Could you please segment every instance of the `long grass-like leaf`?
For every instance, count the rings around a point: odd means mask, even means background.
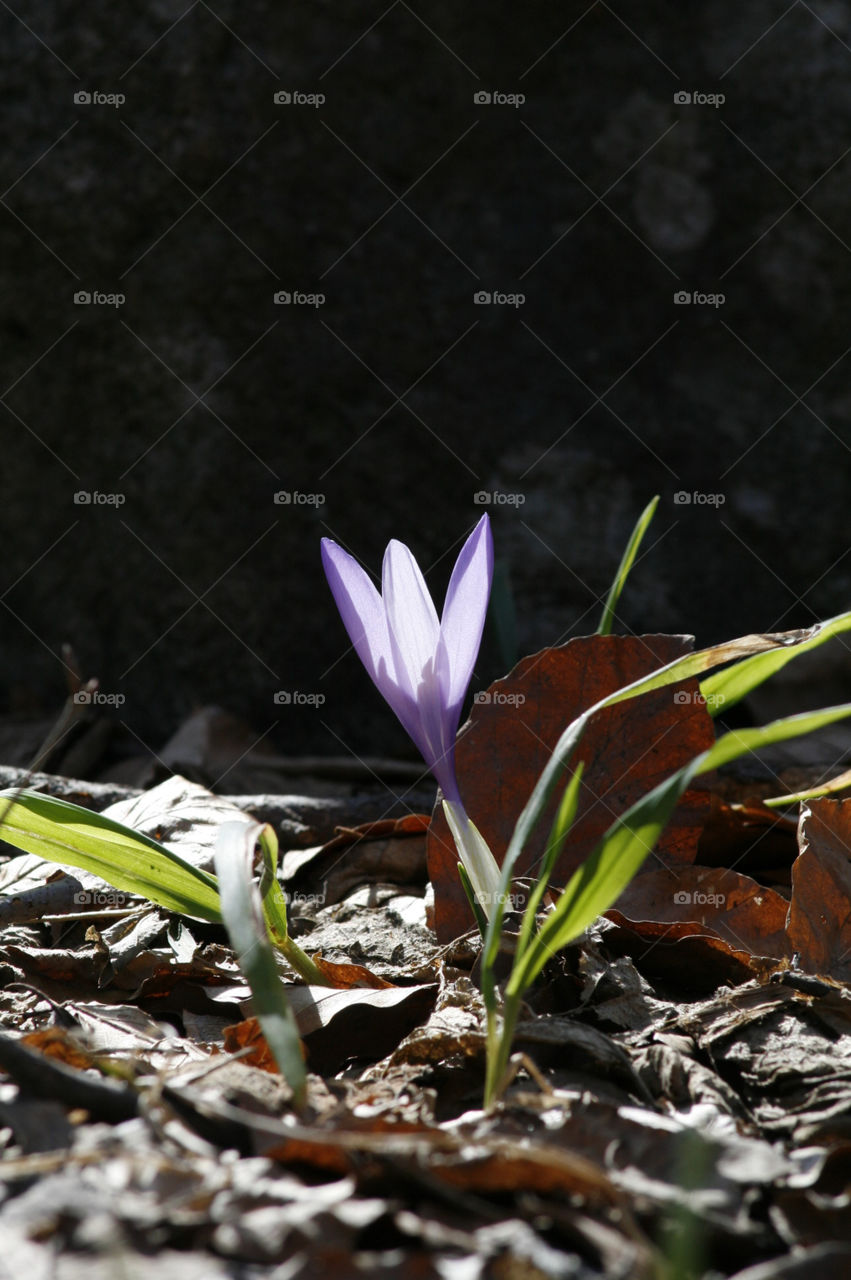
[[[610,635],[619,601],[644,536],[659,503],[659,495],[656,495],[642,512],[632,532],[606,600],[597,634],[602,635]]]
[[[851,788],[851,770],[845,770],[840,774],[822,784],[801,791],[763,799],[762,804],[769,808],[787,807],[802,802],[806,802],[810,800],[834,796]]]
[[[191,864],[170,849],[112,819],[43,793],[29,791],[0,793],[0,804],[9,796],[0,827],[0,838],[17,848],[57,863],[93,873],[117,889],[140,895],[167,909],[189,916],[218,923],[222,919],[216,878]]]
[[[576,870],[551,914],[516,965],[506,989],[508,995],[516,995],[527,989],[551,956],[578,936],[595,918],[614,903],[649,854],[684,791],[696,777],[750,752],[815,731],[851,715],[851,703],[822,710],[786,717],[762,727],[732,731],[639,800],[614,822],[589,858]]]
[[[730,705],[736,693],[742,696],[779,669],[798,654],[809,650],[851,627],[850,611],[808,629],[782,633],[754,634],[685,655],[605,697],[577,717],[564,731],[517,821],[503,861],[496,909],[490,917],[483,955],[483,978],[496,959],[502,922],[501,903],[509,892],[515,865],[542,814],[590,719],[602,708],[696,676],[727,663],[736,663],[716,675],[712,686],[703,681],[704,692],[708,686],[714,705]],[[752,665],[742,680],[738,670],[749,659],[760,655],[777,656],[780,665]]]
[[[220,887],[224,921],[242,971],[252,991],[254,1010],[269,1046],[282,1073],[292,1088],[297,1106],[304,1104],[306,1089],[306,1073],[296,1021],[286,997],[265,923],[261,895],[253,875],[255,848],[264,831],[263,824],[225,823],[220,830],[215,849],[215,864]]]
[[[516,946],[516,956],[522,957],[531,938],[540,904],[549,886],[553,872],[577,813],[584,762],[580,761],[566,788],[554,821],[537,880],[530,894],[525,908],[519,937]]]
[[[730,669],[714,673],[701,682],[701,693],[707,698],[707,709],[714,715],[733,706],[789,662],[840,634],[851,629],[851,612],[846,612],[815,627],[808,637],[765,653],[756,654]]]

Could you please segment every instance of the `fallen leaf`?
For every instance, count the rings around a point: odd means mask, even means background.
[[[412,1029],[426,1019],[435,1001],[437,987],[433,984],[422,984],[411,987],[389,987],[381,990],[354,988],[344,990],[307,986],[288,986],[287,994],[297,1022],[299,1033],[305,1041],[311,1069],[325,1075],[338,1070],[350,1059],[377,1060],[392,1051]]]
[[[432,984],[422,984],[415,987],[375,989],[360,988],[338,989],[294,985],[287,987],[287,997],[294,1012],[310,1068],[323,1074],[333,1073],[351,1059],[377,1060],[394,1050],[407,1035],[427,1018],[434,1004],[437,988]],[[225,1047],[231,1052],[250,1046],[249,1064],[276,1072],[276,1067],[254,1017],[225,1029]]]
[[[71,1067],[82,1070],[97,1067],[97,1059],[78,1043],[63,1027],[49,1027],[44,1030],[25,1035],[21,1038],[21,1043],[42,1053],[47,1057]]]
[[[150,790],[112,805],[103,811],[105,815],[172,848],[194,866],[207,871],[214,870],[214,851],[220,828],[224,822],[238,822],[248,826],[252,820],[229,800],[176,774]]]
[[[851,980],[851,800],[813,799],[802,808],[799,825],[800,854],[792,868],[792,895],[789,913],[788,935],[791,946],[798,954],[801,967],[811,973],[833,976],[844,981]]]
[[[605,915],[617,927],[604,935],[606,945],[615,955],[630,955],[642,973],[671,986],[675,990],[684,990],[702,995],[708,995],[724,984],[739,985],[753,978],[755,972],[764,972],[765,964],[761,965],[745,950],[737,949],[716,934],[707,933],[703,925],[692,922],[631,921],[615,909]]]
[[[595,636],[580,638],[523,659],[505,679],[496,682],[476,701],[456,743],[457,776],[464,805],[500,864],[520,813],[564,729],[577,716],[605,696],[691,651],[690,637],[660,636]],[[554,884],[562,884],[590,853],[613,820],[650,789],[714,742],[715,733],[694,679],[605,708],[593,718],[574,757],[585,762],[578,815],[554,875]],[[449,941],[472,927],[472,916],[457,874],[458,857],[439,804],[433,813],[427,844],[429,874],[435,891],[435,927],[439,941]],[[693,862],[709,803],[706,792],[687,792],[656,848],[656,865]],[[561,792],[559,788],[517,867],[519,878],[535,867],[542,854]]]
[[[350,963],[337,963],[323,959],[321,955],[317,954],[311,957],[316,966],[329,980],[337,988],[343,989],[358,988],[370,988],[374,989],[393,988],[394,984],[376,975],[364,966]]]
[[[734,948],[752,955],[791,958],[792,951],[786,934],[787,900],[774,890],[764,887],[749,877],[723,868],[691,865],[669,869],[653,868],[637,876],[618,900],[617,913],[633,921],[678,922],[694,922],[703,926],[703,931],[721,936]]]
[[[426,880],[425,836],[430,822],[429,815],[409,814],[403,817],[349,827],[338,827],[334,837],[318,848],[286,852],[283,856],[281,870],[288,898],[295,904],[329,905],[340,901],[361,884],[389,883],[424,884]]]
[[[796,822],[765,808],[758,802],[743,803],[730,800],[715,792],[714,787],[710,793],[710,808],[704,829],[700,837],[697,859],[703,865],[734,866],[750,873],[767,868],[790,867],[798,853]]]
[[[280,1075],[279,1068],[264,1036],[257,1018],[252,1016],[236,1024],[225,1027],[223,1032],[225,1050],[232,1054],[247,1050],[239,1061],[275,1075]]]

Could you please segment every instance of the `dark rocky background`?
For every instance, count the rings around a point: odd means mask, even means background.
[[[517,505],[491,502],[495,542],[515,604],[518,653],[595,629],[600,603],[636,515],[655,491],[663,501],[622,609],[622,629],[694,631],[702,644],[736,633],[804,624],[848,606],[851,575],[848,522],[851,247],[851,5],[839,0],[643,4],[350,4],[161,0],[130,8],[50,3],[0,11],[4,132],[0,216],[3,483],[0,648],[7,710],[52,712],[66,694],[60,643],[73,642],[85,674],[125,700],[119,715],[143,743],[160,743],[196,705],[215,702],[244,717],[282,751],[405,751],[403,736],[348,649],[319,565],[319,536],[334,535],[376,572],[388,538],[407,540],[442,593],[458,546],[480,513],[475,493],[513,495]],[[510,656],[491,634],[480,663],[479,683],[501,674]],[[323,707],[276,705],[277,690],[325,696]],[[475,304],[478,290],[524,295],[522,306]],[[277,291],[324,295],[323,305],[275,305]],[[125,295],[121,306],[74,303],[78,291]],[[674,303],[679,291],[725,297],[722,305]],[[325,96],[321,105],[274,102],[279,91]],[[74,502],[78,492],[122,495],[123,505]],[[474,102],[479,92],[526,96],[522,105]],[[74,101],[79,93],[125,96],[120,104]],[[276,505],[276,491],[312,497]]]

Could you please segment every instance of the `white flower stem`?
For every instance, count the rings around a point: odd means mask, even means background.
[[[487,918],[491,918],[499,891],[500,869],[487,844],[476,827],[469,819],[462,805],[456,801],[450,801],[444,798],[441,803],[461,861],[467,873],[477,899]]]

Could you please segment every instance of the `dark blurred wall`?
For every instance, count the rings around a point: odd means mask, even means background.
[[[851,229],[851,5],[842,1],[675,4],[274,4],[165,0],[129,8],[52,2],[13,13],[2,9],[2,391],[3,489],[0,648],[7,705],[54,708],[65,692],[59,645],[69,639],[104,690],[123,695],[122,717],[145,742],[160,742],[195,703],[217,702],[247,717],[283,750],[384,751],[403,741],[348,648],[319,566],[319,536],[330,533],[377,571],[388,538],[407,540],[442,593],[456,549],[489,497],[497,549],[512,582],[521,652],[589,631],[634,519],[654,491],[663,502],[621,612],[623,629],[694,631],[702,643],[744,631],[798,625],[848,606]],[[493,640],[479,664],[482,682],[502,672]]]

